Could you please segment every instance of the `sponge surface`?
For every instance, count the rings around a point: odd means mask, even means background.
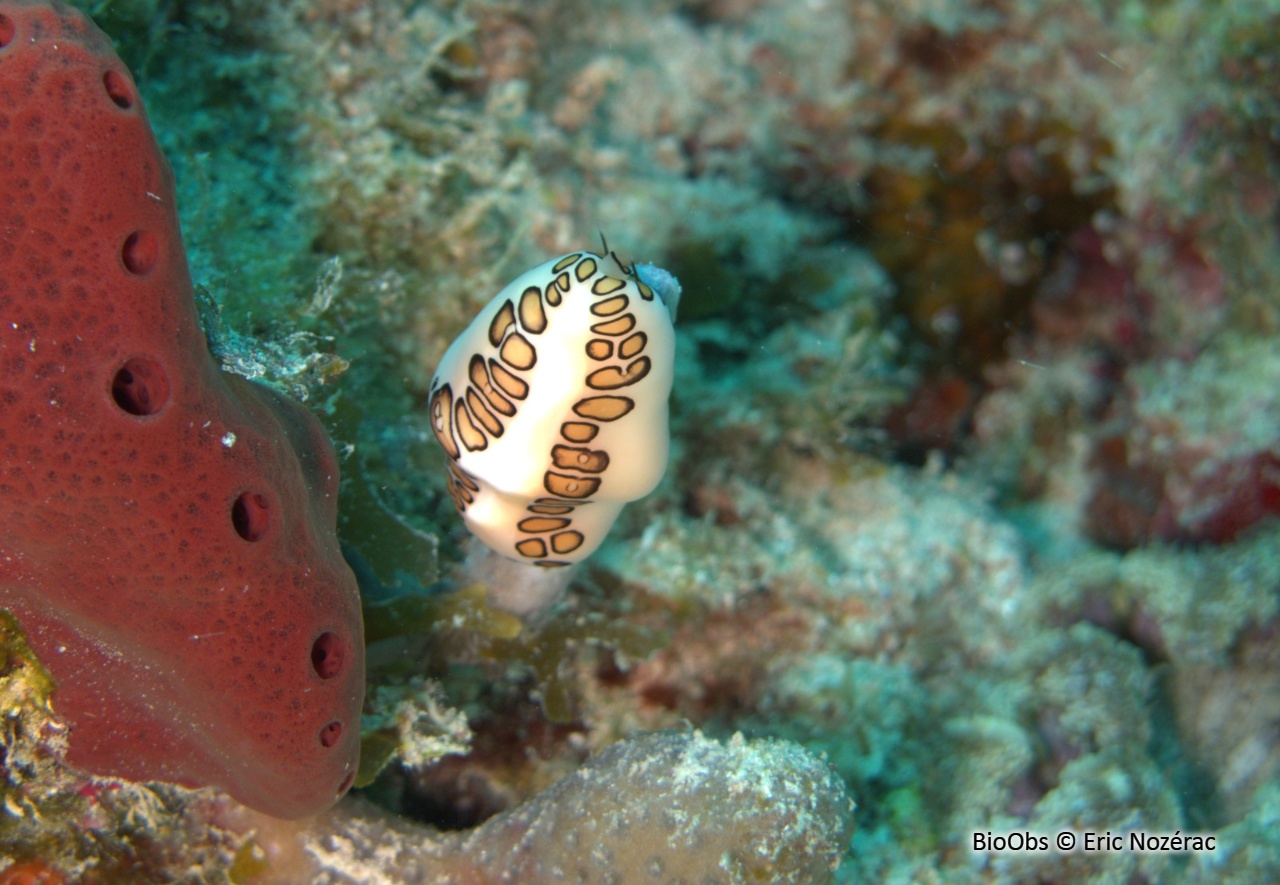
[[[132,77],[94,24],[62,3],[0,2],[0,299],[0,605],[16,614],[33,647],[58,680],[55,711],[71,725],[69,762],[98,774],[222,787],[245,803],[282,818],[306,815],[327,806],[346,788],[356,765],[364,674],[361,618],[355,581],[338,550],[335,534],[338,470],[332,449],[316,419],[290,400],[216,369],[199,328],[175,206],[172,174],[154,139]]]

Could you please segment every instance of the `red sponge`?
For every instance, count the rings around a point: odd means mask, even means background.
[[[300,817],[322,810],[349,787],[356,769],[364,675],[362,625],[356,581],[340,555],[335,535],[338,470],[332,449],[315,417],[278,394],[216,369],[200,331],[174,203],[172,174],[152,135],[134,81],[100,30],[66,4],[0,1],[0,346],[0,605],[17,615],[35,649],[59,681],[54,708],[71,726],[68,761],[96,774],[221,787],[243,802],[274,816]]]

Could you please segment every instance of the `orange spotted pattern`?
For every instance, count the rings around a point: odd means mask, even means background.
[[[530,382],[523,377],[537,362],[538,337],[555,324],[555,311],[573,285],[588,285],[594,297],[590,312],[603,320],[590,327],[595,337],[586,344],[586,352],[596,364],[583,379],[583,386],[599,393],[583,397],[573,407],[575,419],[560,426],[561,442],[552,446],[543,482],[546,493],[525,507],[529,515],[518,522],[513,557],[543,567],[560,567],[572,564],[563,558],[583,545],[584,535],[572,527],[574,510],[589,504],[610,464],[609,453],[586,446],[597,434],[600,424],[617,420],[633,410],[635,403],[624,391],[648,374],[651,360],[642,354],[648,339],[643,332],[633,332],[637,320],[628,310],[630,294],[652,301],[653,290],[624,271],[626,279],[603,272],[604,256],[583,252],[567,255],[550,268],[551,281],[543,288],[528,286],[516,301],[508,300],[495,315],[487,332],[490,348],[469,358],[469,382],[459,394],[447,383],[436,385],[429,398],[430,422],[440,444],[449,456],[448,491],[458,511],[463,514],[479,492],[479,483],[456,463],[464,451],[481,451],[503,434],[505,421],[515,415],[530,393]]]

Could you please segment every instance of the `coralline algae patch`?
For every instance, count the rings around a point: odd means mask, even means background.
[[[1259,523],[1280,516],[1280,405],[1277,401],[1280,367],[1273,341],[1253,340],[1240,336],[1224,336],[1194,362],[1172,358],[1152,362],[1131,373],[1109,430],[1097,439],[1089,462],[1094,488],[1086,509],[1089,533],[1103,543],[1124,549],[1151,540],[1223,543],[1235,540]]]

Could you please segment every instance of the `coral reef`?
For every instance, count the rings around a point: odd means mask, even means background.
[[[709,883],[830,883],[848,838],[849,800],[826,766],[793,744],[782,742],[748,742],[738,736],[723,745],[695,733],[665,733],[620,742],[516,810],[496,816],[471,832],[440,837],[436,842],[358,806],[344,806],[313,831],[283,838],[310,858],[305,881],[320,883],[409,882],[476,883],[577,881],[583,883],[702,882]],[[388,833],[398,835],[389,851]]]
[[[313,418],[282,396],[216,370],[198,327],[167,164],[154,142],[135,87],[100,32],[62,4],[0,4],[0,72],[18,98],[0,159],[18,178],[6,205],[5,248],[17,270],[0,290],[7,314],[5,493],[32,503],[5,521],[0,603],[5,605],[6,694],[13,694],[5,745],[6,788],[15,791],[4,813],[25,823],[4,836],[6,880],[82,877],[164,879],[202,854],[234,878],[253,873],[253,844],[233,831],[181,849],[217,808],[174,788],[83,781],[60,760],[99,776],[222,788],[247,805],[283,819],[315,814],[347,790],[355,779],[356,717],[364,693],[363,629],[351,574],[338,555],[333,533],[338,475],[334,454]],[[661,873],[707,880],[829,880],[845,846],[849,807],[843,790],[822,763],[796,746],[747,747],[740,737],[725,749],[696,735],[626,741],[517,811],[489,822],[441,858],[431,878],[545,876],[571,862],[601,881]],[[444,733],[435,741],[420,731],[414,706],[385,685],[372,699],[371,738],[388,725],[376,711],[392,706],[401,762],[411,770],[465,746],[465,719],[442,710],[426,688],[426,718]],[[319,845],[315,876],[360,864]],[[97,829],[110,833],[96,853],[83,836]],[[58,362],[27,363],[48,346]],[[44,675],[37,657],[50,662],[57,685]],[[191,477],[198,486],[193,495],[177,484]],[[339,827],[324,838],[345,842]]]
[[[1280,330],[1275,0],[811,2],[788,0],[537,0],[304,0],[87,0],[134,69],[177,179],[203,322],[223,365],[308,399],[336,439],[344,474],[338,530],[363,592],[370,664],[363,787],[315,820],[281,824],[216,795],[80,782],[52,762],[63,735],[36,700],[6,720],[6,735],[27,734],[4,795],[42,810],[21,820],[20,875],[132,874],[121,881],[487,881],[563,860],[563,873],[646,881],[646,843],[565,821],[586,802],[652,836],[643,815],[677,796],[659,761],[682,753],[705,760],[702,800],[737,795],[749,820],[772,821],[757,792],[721,792],[750,753],[765,785],[795,779],[818,787],[816,840],[776,844],[775,865],[851,882],[1266,882],[1280,871],[1276,650],[1280,624],[1275,343]],[[524,623],[491,603],[546,590],[484,569],[454,510],[428,407],[431,374],[448,347],[505,281],[555,255],[595,248],[601,234],[678,275],[686,290],[676,334],[669,471],[650,496],[628,506],[552,607]],[[974,834],[1054,834],[1118,833],[1125,850],[1011,851],[979,846]],[[1131,851],[1128,835],[1211,833],[1213,850]],[[572,847],[591,835],[626,865],[605,873]],[[858,804],[846,830],[837,786],[796,745],[820,754]],[[726,881],[770,881],[776,871],[718,868],[696,871]],[[10,697],[44,698],[37,669],[23,665]],[[758,836],[714,830],[738,849]],[[727,826],[730,805],[699,823]]]

